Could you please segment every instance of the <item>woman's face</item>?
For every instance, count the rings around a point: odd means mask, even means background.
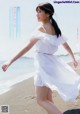
[[[49,14],[45,13],[45,11],[44,11],[39,8],[38,7],[37,13],[37,17],[38,21],[41,21],[42,22],[49,18]]]

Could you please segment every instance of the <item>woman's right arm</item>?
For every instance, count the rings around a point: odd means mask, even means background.
[[[34,39],[30,39],[27,45],[28,46],[26,46],[15,56],[10,60],[4,64],[3,65],[2,67],[3,71],[6,71],[9,66],[19,58],[31,49],[34,45],[39,39],[38,39],[32,38]]]

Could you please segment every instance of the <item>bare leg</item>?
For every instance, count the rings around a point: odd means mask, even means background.
[[[52,90],[51,92],[50,88],[48,88],[48,92],[47,99],[53,103],[54,103],[53,101],[52,94]],[[48,114],[51,114],[49,111]]]
[[[36,91],[37,103],[41,106],[46,110],[48,114],[63,114],[54,104],[53,102],[48,99],[48,96],[49,88],[45,86],[39,87],[41,86],[36,86]]]
[[[53,101],[52,92],[50,88],[48,88],[48,92],[47,97],[48,100],[54,103]]]

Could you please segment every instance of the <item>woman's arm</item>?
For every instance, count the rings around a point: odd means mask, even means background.
[[[39,39],[30,39],[27,45],[28,46],[26,46],[15,56],[10,60],[4,64],[3,65],[2,67],[3,71],[6,71],[9,66],[19,58],[31,49],[34,45]]]
[[[24,47],[16,56],[11,59],[11,63],[12,63],[22,56],[30,50],[38,40],[39,39],[31,39],[31,41],[30,39],[27,45],[27,46]]]
[[[63,45],[64,49],[65,48],[72,58],[74,66],[77,67],[78,64],[76,60],[75,59],[74,55],[70,47],[66,41]]]

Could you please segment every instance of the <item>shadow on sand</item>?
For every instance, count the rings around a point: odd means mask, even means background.
[[[70,109],[72,110],[68,110],[63,113],[64,114],[80,114],[80,109]]]

